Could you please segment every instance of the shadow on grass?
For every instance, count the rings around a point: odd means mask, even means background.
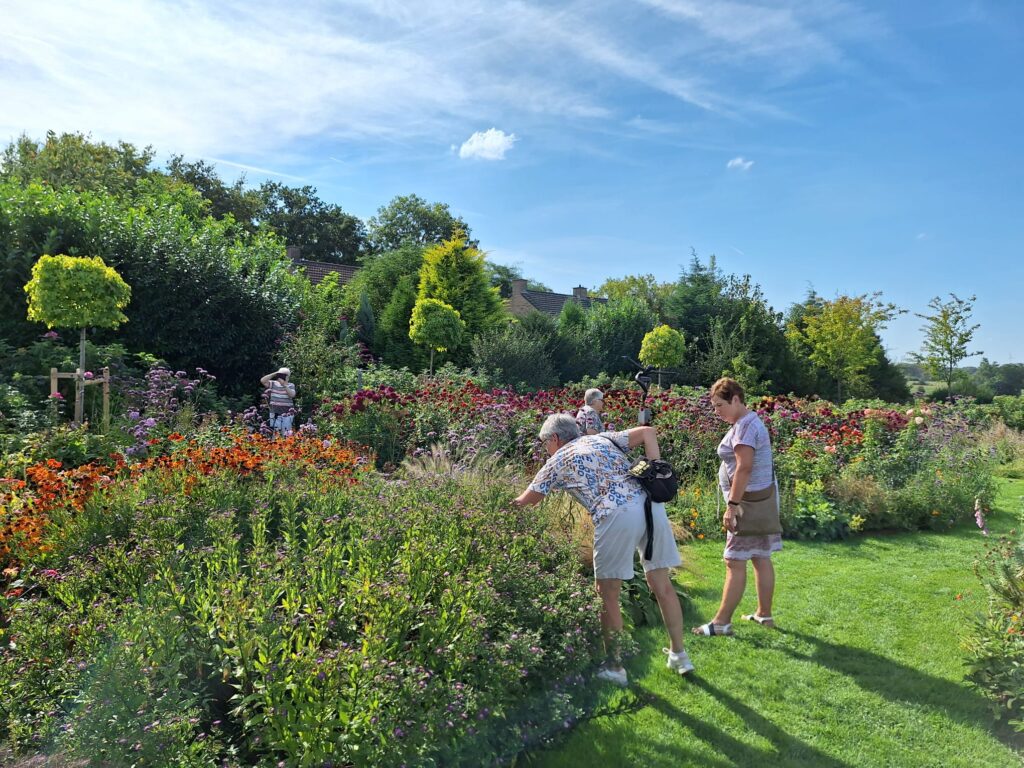
[[[745,725],[773,745],[773,750],[760,749],[745,743],[719,728],[682,710],[661,696],[647,692],[641,695],[651,707],[689,729],[696,737],[726,758],[731,765],[742,766],[812,766],[816,768],[847,768],[848,764],[838,760],[790,735],[751,707],[699,677],[687,677],[692,685],[699,688],[741,717]],[[701,764],[708,764],[706,758]]]
[[[812,662],[847,676],[863,689],[871,691],[895,703],[921,706],[945,714],[953,720],[991,732],[1005,744],[1018,748],[1024,745],[1020,737],[1007,729],[999,728],[991,716],[987,700],[969,687],[927,674],[872,652],[851,646],[838,644],[794,630],[779,628],[776,632],[807,644],[812,648],[811,653],[802,653],[790,645],[776,644],[776,649],[797,659]]]

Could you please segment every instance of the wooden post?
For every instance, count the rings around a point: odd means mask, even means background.
[[[58,368],[50,368],[50,395],[52,396],[58,393]]]
[[[80,331],[79,366],[76,371],[75,388],[76,386],[75,416],[75,421],[78,426],[84,424],[84,402],[85,384],[84,386],[86,330],[84,326]]]
[[[109,433],[110,423],[110,404],[109,400],[110,388],[110,376],[109,367],[103,367],[103,388],[102,392],[103,402],[103,428],[104,434]]]
[[[77,426],[82,426],[84,419],[84,373],[82,368],[77,368],[74,375],[75,385],[74,421]]]

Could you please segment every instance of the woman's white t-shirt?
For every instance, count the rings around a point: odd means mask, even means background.
[[[746,491],[763,490],[773,483],[773,472],[770,436],[764,424],[755,412],[751,411],[736,422],[727,432],[717,448],[717,453],[722,461],[719,471],[719,484],[724,494],[728,495],[731,488],[731,481],[736,469],[735,445],[747,445],[754,449],[753,467]]]

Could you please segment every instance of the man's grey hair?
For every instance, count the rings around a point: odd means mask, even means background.
[[[575,419],[572,415],[565,413],[559,413],[548,416],[540,430],[539,437],[542,441],[546,441],[553,435],[558,437],[561,442],[566,443],[570,442],[580,436],[579,428]]]
[[[585,404],[589,406],[592,405],[595,400],[603,400],[603,394],[601,390],[594,388],[586,390],[584,397]]]

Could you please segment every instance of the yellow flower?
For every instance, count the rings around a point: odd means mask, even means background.
[[[689,525],[690,528],[695,528],[696,526],[694,522],[690,522]]]
[[[698,539],[702,539],[704,538],[704,534],[700,533],[702,534],[698,534],[697,537]]]
[[[940,515],[940,512],[937,510],[933,510],[931,513],[931,515],[936,517]]]

